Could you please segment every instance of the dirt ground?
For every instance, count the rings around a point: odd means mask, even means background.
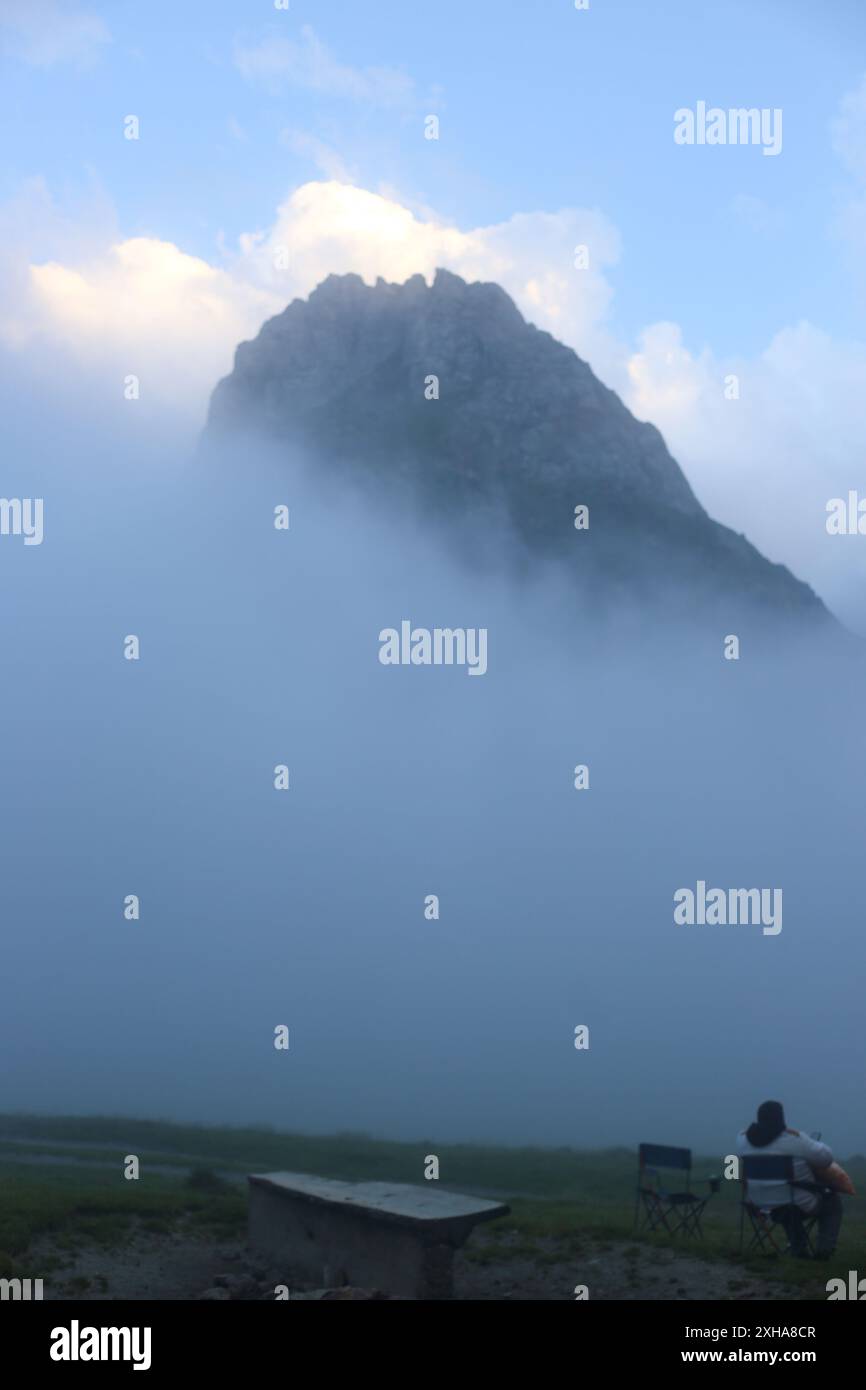
[[[554,1241],[536,1240],[529,1251],[524,1240],[500,1240],[492,1248],[481,1231],[455,1260],[455,1297],[461,1300],[574,1301],[576,1286],[586,1286],[589,1300],[789,1300],[795,1295],[781,1283],[742,1272],[737,1266],[703,1260],[678,1251],[637,1245],[632,1242],[586,1238],[578,1253],[565,1256]],[[66,1264],[44,1280],[45,1299],[120,1300],[195,1300],[210,1290],[209,1297],[273,1300],[273,1282],[287,1282],[291,1297],[303,1297],[305,1291],[267,1267],[242,1246],[203,1236],[139,1232],[120,1250],[84,1245],[73,1255],[62,1254]],[[29,1264],[36,1270],[42,1257],[62,1255],[46,1238],[30,1249]]]
[[[523,1241],[515,1240],[519,1248],[513,1255],[489,1264],[479,1264],[464,1256],[456,1261],[455,1296],[465,1300],[575,1300],[577,1287],[585,1287],[588,1300],[663,1300],[667,1301],[791,1299],[792,1291],[780,1283],[744,1273],[741,1268],[719,1261],[707,1261],[673,1250],[638,1245],[628,1240],[605,1240],[586,1237],[579,1254],[563,1259],[555,1241],[535,1240],[533,1256],[523,1253]],[[509,1242],[505,1239],[496,1246],[507,1249]]]

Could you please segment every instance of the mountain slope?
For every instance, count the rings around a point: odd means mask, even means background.
[[[524,563],[543,555],[572,567],[583,596],[605,605],[628,596],[683,612],[713,609],[732,622],[744,611],[832,622],[819,598],[782,566],[771,564],[741,536],[713,521],[704,511],[654,425],[639,422],[573,351],[526,322],[501,287],[466,281],[440,269],[431,287],[419,274],[400,286],[379,280],[370,288],[356,275],[330,276],[309,296],[266,323],[255,340],[238,346],[233,372],[213,392],[205,439],[247,430],[287,445],[301,445],[317,467],[348,470],[352,478],[445,520],[469,515],[519,541]],[[590,528],[576,531],[573,512],[580,503],[590,507]],[[426,399],[424,384],[438,377],[439,399]]]

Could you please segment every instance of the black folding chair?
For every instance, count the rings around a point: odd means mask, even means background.
[[[681,1232],[687,1236],[703,1237],[701,1222],[704,1209],[713,1195],[719,1191],[721,1180],[720,1175],[698,1180],[709,1185],[709,1193],[704,1197],[691,1191],[692,1154],[691,1149],[642,1143],[639,1147],[635,1218],[635,1232],[662,1230],[671,1235]],[[685,1185],[675,1192],[668,1188],[663,1177],[666,1173],[682,1175],[678,1180]]]
[[[788,1252],[814,1255],[812,1233],[818,1219],[818,1212],[808,1212],[795,1202],[796,1189],[808,1191],[820,1197],[830,1190],[815,1182],[795,1179],[794,1157],[781,1155],[746,1155],[741,1158],[740,1176],[743,1187],[740,1228],[740,1250],[743,1250],[745,1216],[749,1217],[751,1237],[745,1253],[764,1253],[778,1255]],[[788,1186],[790,1199],[788,1203],[773,1205],[762,1204],[749,1196],[748,1182],[781,1182]]]

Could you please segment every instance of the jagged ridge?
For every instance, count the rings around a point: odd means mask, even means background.
[[[734,616],[744,604],[825,621],[829,616],[818,598],[783,566],[771,564],[741,536],[713,521],[704,511],[654,425],[640,422],[572,350],[525,321],[508,295],[496,284],[472,283],[440,268],[431,287],[417,274],[400,286],[380,279],[370,288],[358,275],[333,276],[263,326],[256,340],[239,345],[232,374],[219,383],[212,398],[205,438],[240,429],[290,443],[300,442],[321,465],[348,468],[394,492],[418,497],[440,517],[497,503],[529,553],[541,551],[575,566],[585,592],[608,598],[626,592],[687,609],[710,603]],[[590,530],[576,534],[572,513],[579,502],[590,506]],[[440,379],[440,399],[425,400],[424,382],[432,374]]]

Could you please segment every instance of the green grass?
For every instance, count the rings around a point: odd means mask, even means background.
[[[103,1117],[59,1117],[0,1115],[0,1157],[14,1149],[9,1141],[24,1135],[29,1142],[18,1151],[64,1154],[63,1141],[87,1146],[75,1152],[98,1161],[106,1159],[105,1145],[114,1145],[119,1165],[125,1153],[136,1153],[144,1160],[181,1166],[197,1161],[213,1168],[242,1171],[289,1168],[348,1180],[381,1179],[421,1182],[424,1155],[434,1151],[448,1167],[448,1185],[594,1200],[610,1189],[610,1174],[633,1176],[634,1159],[627,1149],[615,1150],[602,1156],[611,1173],[599,1164],[599,1156],[567,1149],[515,1148],[475,1145],[447,1145],[425,1138],[412,1143],[378,1140],[362,1134],[346,1133],[324,1137],[286,1134],[263,1128],[187,1126],[166,1122]]]
[[[187,1185],[184,1172],[175,1179],[146,1175],[135,1181],[124,1180],[119,1166],[116,1175],[77,1164],[66,1167],[25,1165],[0,1160],[0,1277],[46,1275],[44,1258],[37,1270],[29,1268],[28,1251],[35,1238],[51,1235],[58,1249],[70,1256],[83,1245],[99,1245],[109,1249],[123,1245],[133,1227],[165,1233],[181,1227],[235,1239],[243,1235],[246,1219],[246,1204],[244,1190],[201,1192]]]
[[[195,1126],[127,1118],[0,1115],[0,1277],[9,1277],[10,1264],[22,1275],[29,1245],[36,1236],[51,1234],[59,1248],[73,1251],[85,1243],[121,1244],[134,1225],[158,1234],[181,1228],[242,1238],[246,1217],[246,1188],[223,1182],[216,1170],[226,1174],[288,1169],[348,1180],[386,1180],[422,1183],[425,1154],[438,1154],[442,1187],[500,1196],[510,1204],[511,1214],[485,1228],[485,1239],[470,1248],[470,1257],[488,1265],[516,1255],[544,1263],[578,1258],[587,1244],[626,1239],[631,1267],[659,1260],[668,1238],[632,1236],[636,1154],[626,1149],[591,1151],[439,1143],[431,1140],[403,1143],[350,1133],[324,1137],[287,1134],[264,1128]],[[704,1217],[705,1242],[677,1241],[677,1248],[699,1257],[730,1262],[732,1297],[745,1274],[758,1273],[788,1286],[792,1296],[825,1297],[825,1280],[853,1269],[866,1273],[866,1212],[862,1198],[846,1200],[846,1218],[837,1259],[820,1268],[787,1259],[739,1259],[739,1191],[736,1183],[723,1182]],[[844,1163],[860,1192],[866,1193],[866,1159],[859,1156]],[[139,1156],[142,1177],[132,1182],[123,1178],[123,1159],[128,1153]],[[720,1172],[719,1159],[697,1159],[696,1173]],[[27,1155],[63,1158],[64,1163],[24,1164]]]

